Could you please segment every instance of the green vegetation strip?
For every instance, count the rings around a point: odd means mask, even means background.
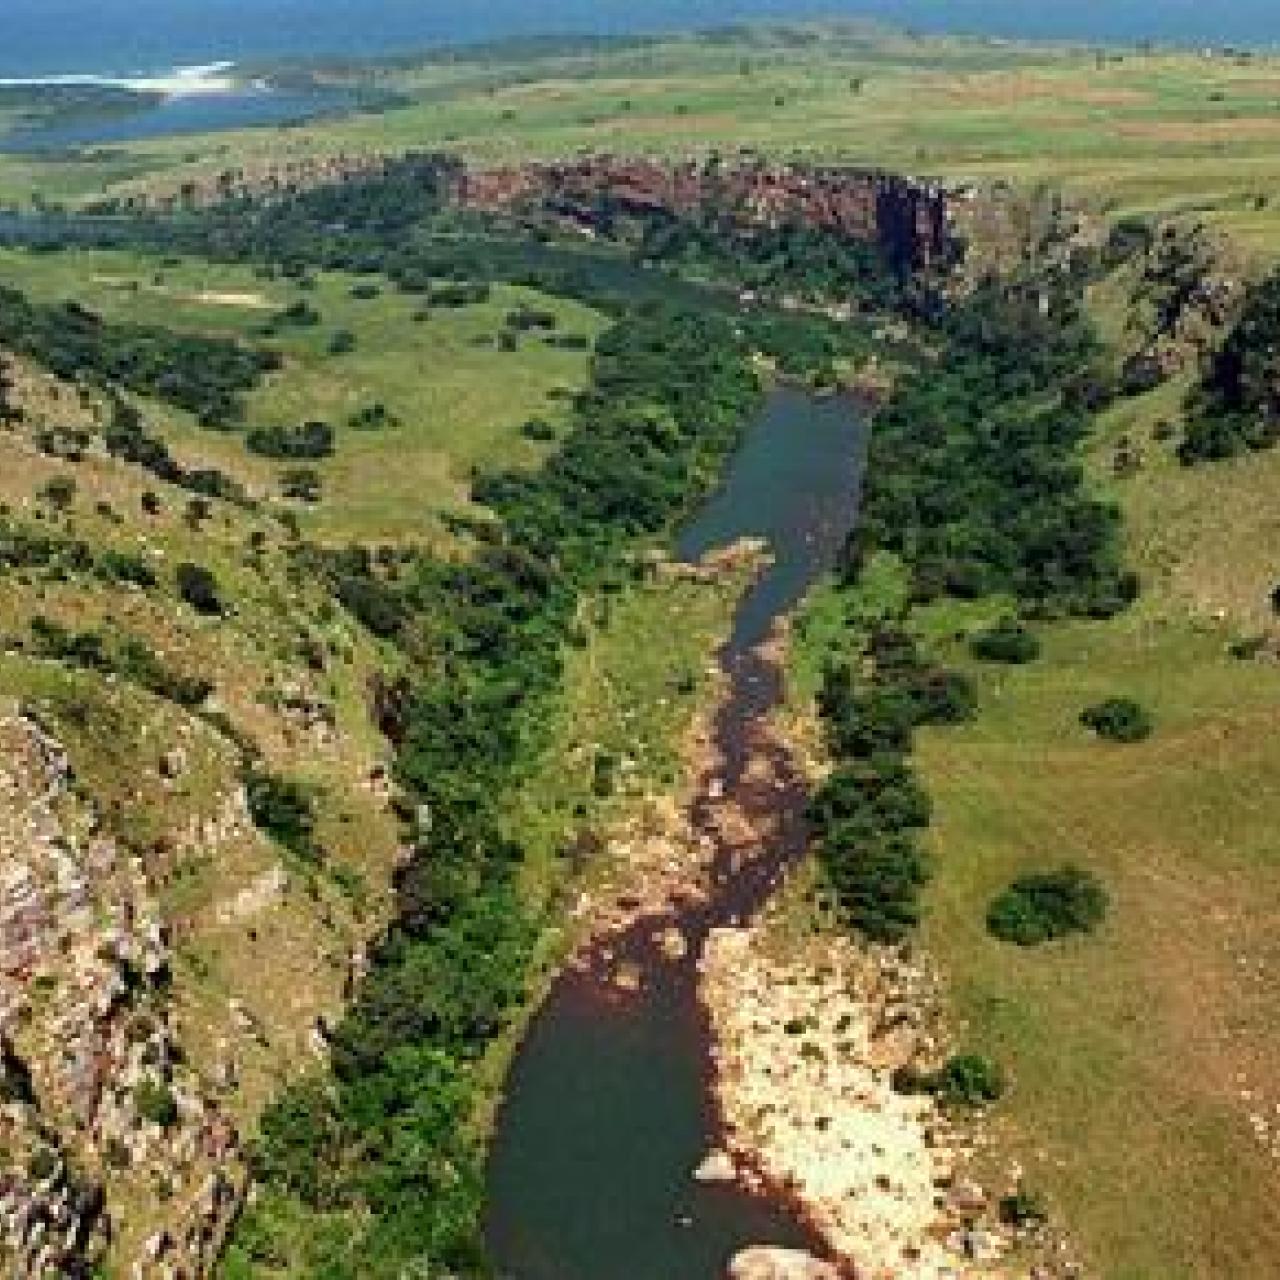
[[[478,482],[477,492],[502,518],[501,534],[463,565],[417,558],[391,578],[366,556],[332,557],[327,565],[337,597],[400,650],[412,674],[386,705],[386,724],[399,742],[398,774],[417,833],[416,854],[398,879],[398,917],[333,1044],[333,1076],[294,1087],[265,1115],[254,1163],[267,1192],[239,1229],[225,1271],[239,1277],[276,1265],[332,1277],[400,1276],[408,1260],[472,1274],[484,1266],[479,1231],[482,1184],[479,1150],[470,1134],[481,1057],[519,1009],[538,922],[529,918],[517,884],[523,850],[503,834],[503,803],[536,756],[580,597],[620,575],[626,550],[663,532],[710,485],[759,394],[745,349],[725,320],[655,308],[619,322],[600,342],[592,386],[561,449],[539,475],[495,475]]]

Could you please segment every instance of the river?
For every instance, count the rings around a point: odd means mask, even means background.
[[[506,1280],[718,1280],[737,1250],[760,1243],[823,1250],[789,1205],[730,1186],[699,1184],[691,1174],[718,1139],[709,1090],[709,1028],[697,996],[697,961],[710,930],[744,921],[769,900],[787,866],[803,853],[805,787],[794,760],[766,725],[783,696],[782,672],[760,646],[818,578],[830,570],[855,517],[866,423],[852,402],[778,387],[751,425],[718,490],[679,537],[677,552],[688,561],[749,536],[768,540],[774,559],[738,604],[732,636],[719,655],[727,685],[712,726],[716,766],[700,777],[688,815],[690,827],[715,849],[707,901],[682,907],[672,916],[650,917],[589,947],[584,964],[567,968],[536,1015],[510,1072],[490,1158],[488,1240],[498,1274]],[[748,848],[726,836],[725,807],[733,807],[769,836]],[[674,959],[656,939],[675,922],[689,946],[686,954]],[[620,995],[615,979],[621,959],[640,974],[638,990]]]

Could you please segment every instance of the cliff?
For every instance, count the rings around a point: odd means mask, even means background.
[[[741,231],[794,224],[827,231],[854,242],[876,245],[900,269],[922,269],[949,258],[957,245],[949,227],[947,194],[941,186],[879,171],[760,163],[687,162],[671,165],[649,160],[591,156],[565,162],[538,164],[466,173],[459,183],[459,200],[464,206],[487,211],[547,214],[595,233],[610,234],[620,218],[715,221]]]

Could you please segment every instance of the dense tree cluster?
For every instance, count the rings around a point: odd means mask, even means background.
[[[819,700],[826,740],[837,766],[814,797],[809,810],[825,882],[844,921],[867,937],[878,942],[898,942],[919,922],[920,894],[929,877],[927,861],[917,834],[930,823],[930,804],[908,761],[916,726],[962,722],[975,712],[974,690],[965,677],[925,662],[910,635],[885,626],[871,635],[864,658],[871,674],[864,676],[847,663],[828,668]]]
[[[43,570],[51,580],[64,580],[76,574],[90,576],[109,585],[132,585],[148,589],[156,585],[156,575],[147,559],[133,553],[109,549],[97,552],[84,540],[50,532],[33,530],[0,517],[0,576],[7,571]]]
[[[147,432],[138,411],[134,405],[117,394],[113,394],[110,403],[110,416],[104,437],[106,448],[112,456],[141,467],[165,482],[205,497],[222,499],[240,504],[247,504],[247,496],[241,483],[217,468],[187,468],[178,463],[163,440]]]
[[[1092,332],[1080,311],[1078,291],[1070,285],[1017,289],[988,284],[938,325],[938,358],[905,378],[878,417],[869,459],[861,525],[854,546],[854,568],[865,551],[876,547],[897,552],[910,565],[917,600],[1010,593],[1035,612],[1109,616],[1124,608],[1137,594],[1137,581],[1122,569],[1118,511],[1088,496],[1076,451],[1090,423],[1080,385],[1096,352]]]
[[[62,662],[84,669],[117,676],[187,709],[197,709],[205,702],[214,687],[204,678],[185,676],[166,667],[146,643],[132,635],[114,642],[102,633],[90,630],[74,631],[40,615],[32,618],[30,650],[39,657]]]
[[[656,216],[651,219],[638,250],[640,259],[720,281],[733,281],[745,290],[773,295],[791,295],[818,301],[837,299],[854,300],[864,307],[888,306],[896,301],[902,282],[878,247],[822,229],[788,221],[773,227],[734,228],[730,218],[705,224]]]
[[[64,381],[84,380],[123,387],[140,394],[158,397],[194,414],[210,426],[236,420],[242,412],[241,395],[258,385],[264,374],[279,364],[275,353],[250,349],[240,343],[137,324],[110,323],[76,303],[54,305],[36,304],[14,289],[0,286],[0,345],[33,358]]]

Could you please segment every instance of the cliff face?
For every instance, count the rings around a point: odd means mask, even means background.
[[[470,173],[460,180],[459,199],[467,207],[487,210],[542,212],[599,233],[609,233],[618,217],[726,220],[741,231],[791,223],[829,231],[852,241],[874,244],[900,269],[922,269],[946,258],[953,248],[946,192],[938,186],[875,171],[763,164],[739,165],[692,162],[675,165],[602,156],[562,163],[540,164]]]

